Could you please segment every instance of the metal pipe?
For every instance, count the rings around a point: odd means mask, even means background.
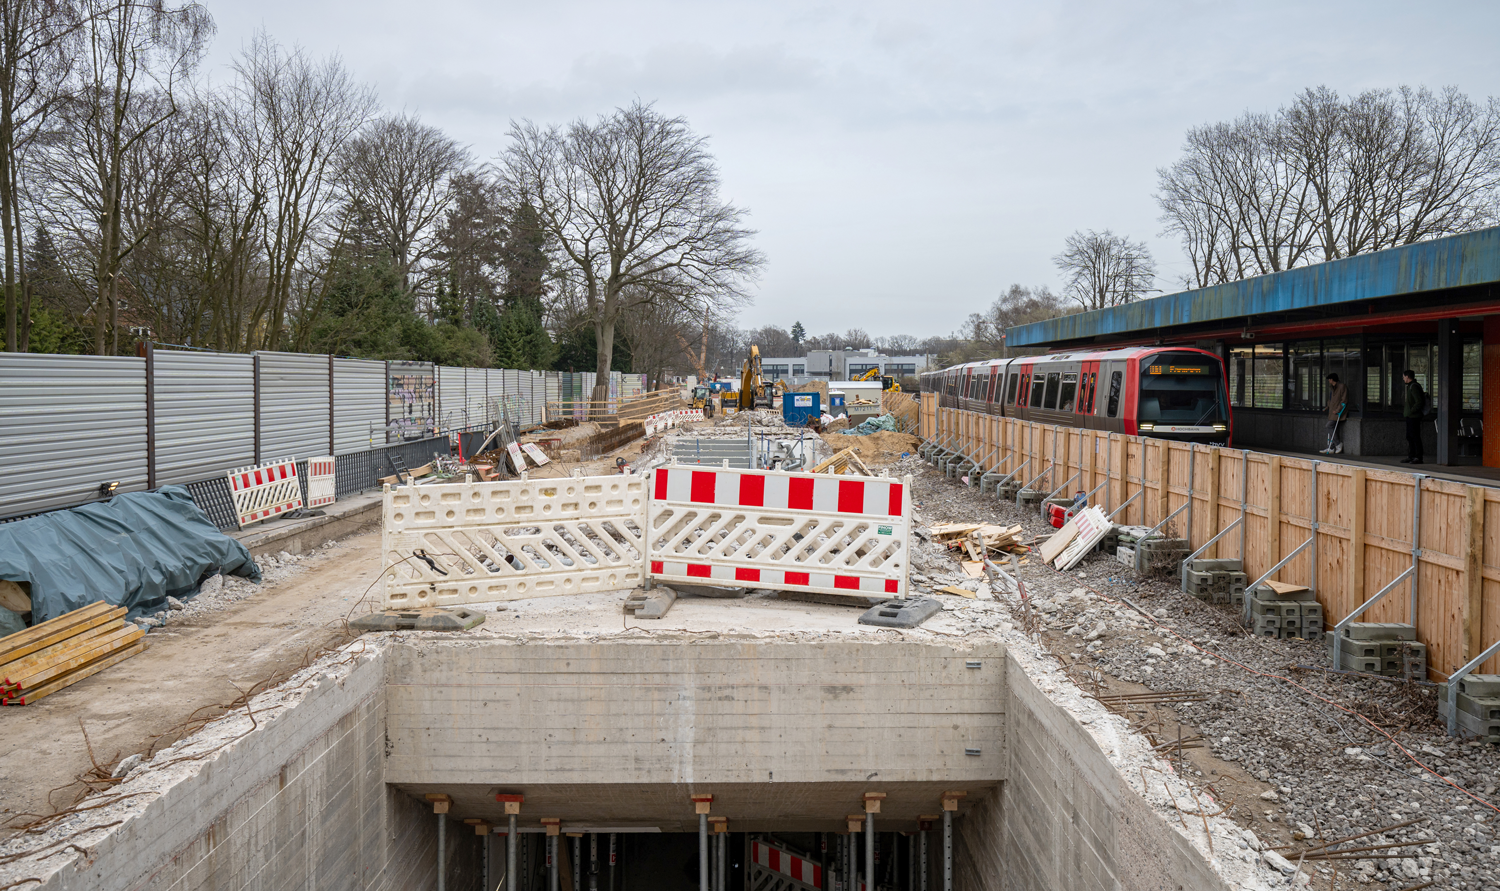
[[[615,876],[615,872],[617,856],[616,841],[616,833],[611,832],[609,835],[609,891],[616,891]]]
[[[876,882],[875,863],[875,848],[876,840],[874,824],[874,813],[867,812],[865,820],[865,872],[870,891],[874,891]]]
[[[1144,488],[1132,495],[1121,504],[1108,514],[1107,519],[1112,521],[1115,515],[1126,508],[1139,497],[1144,493]]]
[[[1335,639],[1333,645],[1333,667],[1341,670],[1342,642],[1342,632],[1344,628],[1378,602],[1397,585],[1413,575],[1415,568],[1409,567],[1387,584],[1373,597],[1366,601],[1334,626]]]
[[[718,879],[718,891],[727,891],[728,844],[729,838],[727,831],[719,834]]]
[[[1134,559],[1134,570],[1140,572],[1143,548],[1141,546],[1144,541],[1157,531],[1190,506],[1190,500],[1171,513],[1163,520],[1138,539]]]
[[[573,887],[574,891],[583,891],[582,886],[582,867],[581,847],[582,839],[578,836],[573,837],[571,869],[573,876]]]
[[[1250,593],[1268,578],[1272,576],[1309,546],[1313,540],[1310,538],[1306,540],[1247,588],[1246,601],[1248,605],[1250,599]]]
[[[1074,473],[1071,477],[1062,484],[1049,492],[1043,500],[1043,504],[1059,492],[1070,486],[1074,480],[1078,479],[1081,475],[1081,471]]]
[[[437,891],[445,891],[446,857],[446,814],[441,813],[437,815],[438,852],[437,861]]]
[[[857,891],[859,880],[858,858],[857,851],[857,836],[851,833],[846,840],[846,857],[848,864],[849,888]]]
[[[1449,736],[1457,736],[1457,705],[1458,687],[1461,680],[1481,664],[1500,650],[1500,640],[1498,640],[1457,671],[1449,676],[1447,682],[1448,715],[1447,720],[1447,731]]]
[[[507,853],[505,880],[508,891],[516,891],[517,883],[517,817],[514,813],[508,816]]]
[[[952,891],[952,811],[944,809],[943,815],[943,891]]]
[[[699,813],[699,856],[700,874],[699,879],[700,891],[709,891],[709,866],[707,814]]]
[[[550,891],[560,891],[560,857],[559,836],[548,836],[549,882]]]
[[[589,881],[589,891],[598,891],[598,840],[597,833],[590,833],[590,858]]]
[[[482,863],[482,887],[487,890],[491,887],[490,874],[490,866],[492,842],[492,833],[487,831],[484,837]]]

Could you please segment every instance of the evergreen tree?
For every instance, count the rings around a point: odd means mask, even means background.
[[[507,308],[522,302],[529,305],[533,313],[540,318],[546,295],[546,278],[551,264],[546,252],[546,237],[541,227],[535,210],[530,203],[524,202],[517,206],[512,214],[506,237],[499,254],[500,265],[505,273],[505,284],[500,296]]]
[[[799,321],[796,321],[790,330],[790,335],[794,343],[800,348],[804,339],[806,338],[806,330]]]

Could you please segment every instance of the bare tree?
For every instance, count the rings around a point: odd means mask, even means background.
[[[1155,265],[1145,242],[1135,242],[1106,230],[1102,232],[1075,232],[1067,238],[1063,251],[1054,257],[1054,264],[1065,276],[1064,295],[1077,303],[1086,311],[1120,305],[1138,299],[1152,290],[1155,278]]]
[[[436,127],[422,124],[416,117],[403,114],[377,119],[350,141],[343,154],[343,168],[340,178],[345,200],[363,202],[388,243],[388,250],[408,292],[415,289],[414,277],[435,246],[436,227],[451,204],[455,193],[448,188],[449,181],[471,163],[467,151]]]
[[[1247,113],[1234,121],[1190,129],[1181,159],[1159,172],[1158,198],[1166,231],[1178,234],[1193,268],[1186,285],[1199,287],[1354,255],[1493,225],[1500,217],[1500,104],[1493,98],[1482,104],[1451,88],[1438,93],[1405,87],[1362,93],[1346,100],[1326,86],[1303,91],[1292,105],[1271,114]]]
[[[0,225],[5,253],[3,284],[5,295],[5,350],[26,351],[29,322],[29,301],[18,309],[17,259],[21,249],[21,155],[62,93],[62,86],[72,69],[71,40],[85,23],[76,4],[66,0],[0,0]]]
[[[335,198],[331,180],[335,171],[334,160],[373,113],[377,102],[372,88],[355,81],[336,56],[317,62],[299,48],[287,50],[260,32],[234,64],[238,77],[234,86],[239,131],[247,142],[247,154],[256,161],[245,169],[248,190],[267,196],[267,213],[260,237],[267,267],[263,295],[253,313],[263,324],[245,331],[247,349],[255,348],[254,339],[266,350],[280,347],[287,319],[296,311],[295,293],[312,232],[326,222]],[[303,313],[303,334],[310,323],[309,314]]]
[[[1007,330],[1012,327],[1057,317],[1070,312],[1062,299],[1045,286],[1034,288],[1013,284],[982,313],[970,314],[963,328],[967,343],[957,361],[962,362],[982,358],[996,358],[1011,355],[1007,350]]]
[[[638,307],[666,302],[702,309],[744,300],[743,283],[757,272],[763,257],[748,244],[753,232],[744,226],[744,211],[719,197],[719,174],[703,138],[692,132],[684,119],[664,117],[650,105],[638,102],[595,121],[578,120],[565,127],[542,128],[527,120],[511,125],[511,145],[501,159],[501,173],[513,204],[530,202],[578,285],[596,334],[598,380],[592,398],[601,401],[607,396],[615,329],[622,315]]]

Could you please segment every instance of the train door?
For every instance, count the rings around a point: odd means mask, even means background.
[[[990,366],[990,378],[984,411],[993,415],[1001,414],[1001,398],[1003,394],[1005,363],[997,363]]]
[[[1095,422],[1095,407],[1098,385],[1099,361],[1084,361],[1081,367],[1078,386],[1079,392],[1076,408],[1077,419],[1075,423],[1082,428],[1097,429],[1098,425]]]

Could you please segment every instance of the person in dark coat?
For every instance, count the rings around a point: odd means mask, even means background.
[[[1420,424],[1426,409],[1427,397],[1421,385],[1416,381],[1415,374],[1411,369],[1406,369],[1402,375],[1405,387],[1403,414],[1409,456],[1400,463],[1419,464],[1423,463],[1423,447]]]
[[[1324,454],[1339,454],[1344,450],[1339,428],[1347,413],[1348,391],[1347,385],[1342,384],[1337,373],[1330,373],[1327,377],[1329,392],[1327,407],[1327,430],[1328,436],[1327,447],[1320,452]]]

